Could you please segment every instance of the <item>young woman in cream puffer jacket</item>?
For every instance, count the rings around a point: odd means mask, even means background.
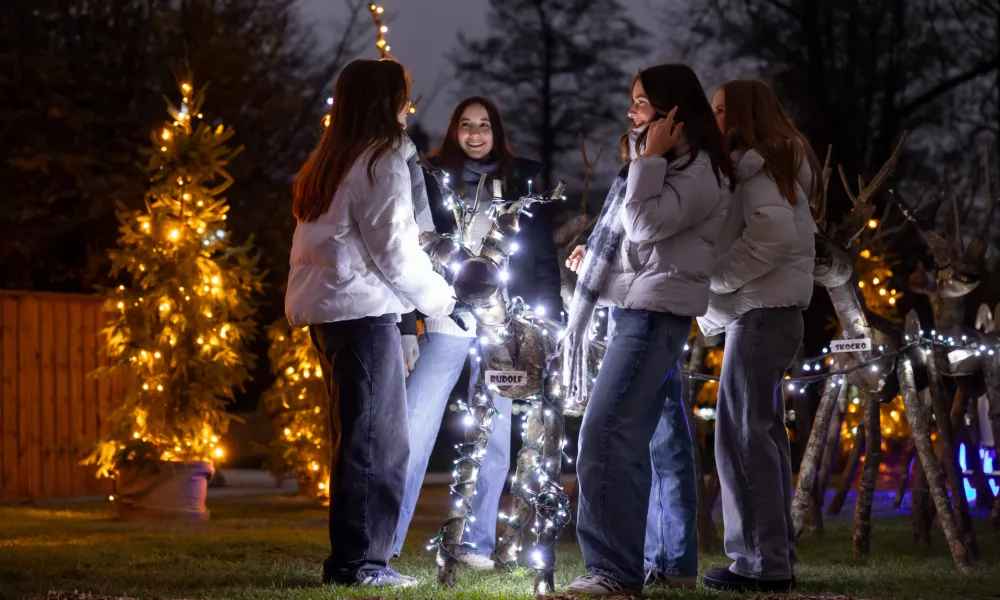
[[[804,310],[809,306],[813,292],[813,269],[815,256],[814,225],[808,201],[812,186],[813,174],[808,162],[804,160],[797,176],[796,196],[798,201],[794,207],[779,193],[777,186],[764,169],[764,160],[758,152],[752,151],[733,154],[740,183],[729,204],[728,215],[716,245],[719,251],[711,279],[711,294],[707,313],[697,321],[706,336],[720,335],[730,323],[743,314],[757,308],[796,307]]]

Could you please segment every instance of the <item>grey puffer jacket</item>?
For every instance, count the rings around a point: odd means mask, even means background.
[[[796,178],[796,205],[792,206],[780,193],[777,185],[764,168],[764,161],[760,154],[752,150],[733,157],[741,181],[731,200],[730,211],[719,240],[720,254],[713,270],[709,311],[697,321],[705,335],[719,335],[732,321],[751,310],[761,308],[797,307],[805,310],[809,305],[813,291],[813,272],[815,253],[813,220],[808,203],[812,185],[812,171],[805,160]]]
[[[684,167],[690,156],[683,141],[677,147],[677,158],[671,161],[658,157],[636,158],[630,165],[624,203],[621,214],[624,232],[618,263],[614,265],[601,294],[601,304],[670,313],[680,316],[696,316],[704,314],[708,305],[709,288],[717,238],[725,220],[727,195],[714,172],[708,154],[700,151],[692,163]]]

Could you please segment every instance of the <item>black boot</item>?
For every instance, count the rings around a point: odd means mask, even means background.
[[[714,590],[736,592],[785,592],[793,590],[796,584],[794,576],[788,579],[772,580],[761,580],[742,576],[732,572],[726,568],[716,568],[707,572],[702,580],[706,587]]]

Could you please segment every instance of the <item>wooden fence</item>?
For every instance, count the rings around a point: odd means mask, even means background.
[[[111,489],[110,481],[96,479],[94,467],[84,467],[79,464],[92,450],[99,439],[107,434],[109,410],[121,389],[115,383],[90,377],[90,373],[106,362],[102,332],[106,319],[102,309],[102,299],[95,296],[25,292],[0,292],[0,502],[19,502],[109,494]]]

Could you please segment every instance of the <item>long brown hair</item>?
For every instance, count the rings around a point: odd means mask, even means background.
[[[676,63],[659,65],[640,70],[633,81],[633,89],[637,82],[641,82],[651,105],[657,113],[657,118],[665,117],[673,108],[677,108],[675,120],[684,124],[683,135],[689,145],[689,158],[681,168],[685,168],[693,162],[701,150],[709,155],[713,171],[720,185],[726,184],[730,190],[736,189],[736,173],[729,154],[724,148],[722,135],[717,126],[711,105],[697,76],[691,68],[686,65]],[[623,136],[620,143],[623,163],[629,159],[629,128]],[[641,133],[636,143],[637,148],[643,148],[648,129]],[[666,154],[669,159],[676,158],[676,148]]]
[[[764,168],[777,185],[780,193],[792,206],[797,204],[795,189],[798,174],[805,160],[812,172],[810,195],[821,193],[819,181],[821,170],[818,160],[809,142],[788,117],[774,91],[768,84],[757,80],[733,80],[723,85],[724,103],[725,146],[728,152],[756,150],[764,160]]]
[[[427,155],[435,160],[433,163],[451,176],[455,191],[462,194],[464,186],[461,175],[462,163],[468,159],[458,141],[458,133],[463,113],[470,106],[479,104],[487,111],[493,136],[493,146],[486,160],[495,161],[499,164],[499,173],[505,185],[515,169],[515,154],[510,147],[504,124],[498,108],[494,102],[484,96],[471,96],[460,101],[451,114],[447,131],[442,144]]]
[[[404,129],[398,120],[398,114],[404,110],[409,96],[409,81],[403,66],[392,60],[362,60],[351,61],[337,77],[328,126],[314,151],[299,171],[293,186],[294,198],[292,211],[298,222],[312,222],[327,211],[335,193],[357,159],[366,151],[371,150],[368,166],[368,179],[373,181],[375,164],[384,154],[401,143]]]

